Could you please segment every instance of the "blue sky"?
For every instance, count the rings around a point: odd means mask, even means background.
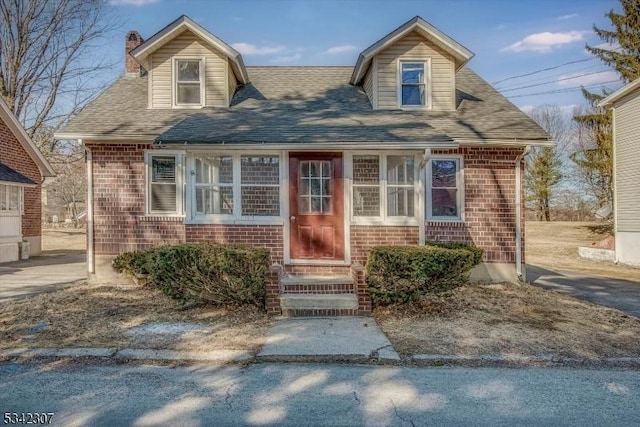
[[[120,23],[121,31],[113,34],[106,47],[105,55],[121,60],[125,33],[132,29],[138,30],[144,38],[148,38],[180,15],[185,14],[240,51],[247,65],[353,65],[361,51],[414,16],[420,16],[475,53],[468,65],[488,82],[492,83],[515,104],[523,109],[547,103],[560,105],[568,111],[584,102],[577,86],[586,85],[595,92],[603,86],[613,90],[621,86],[615,73],[585,51],[585,44],[598,45],[602,43],[592,31],[593,23],[602,28],[610,28],[610,22],[604,15],[611,9],[620,10],[617,0],[455,0],[441,1],[420,0],[398,1],[349,0],[335,1],[313,0],[304,1],[286,0],[110,0],[111,6]],[[553,67],[559,68],[518,78],[511,77]],[[124,70],[123,60],[117,70]]]

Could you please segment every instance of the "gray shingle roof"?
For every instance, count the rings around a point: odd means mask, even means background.
[[[147,78],[122,77],[68,123],[59,134],[144,139],[153,139],[159,143],[279,143],[332,142],[413,142],[465,139],[481,141],[487,139],[548,139],[548,135],[534,122],[467,67],[462,69],[456,74],[457,111],[425,111],[373,110],[363,89],[349,84],[352,67],[248,67],[251,83],[240,88],[236,93],[229,108],[205,108],[197,110],[164,110],[147,108]]]
[[[1,163],[0,164],[0,182],[9,182],[19,184],[35,185],[34,181],[11,168]]]

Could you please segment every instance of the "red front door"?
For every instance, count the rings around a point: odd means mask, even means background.
[[[343,181],[343,166],[341,153],[291,153],[289,159],[290,195],[290,236],[291,260],[344,260]]]

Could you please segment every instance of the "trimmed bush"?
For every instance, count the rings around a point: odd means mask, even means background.
[[[113,268],[120,273],[124,273],[136,278],[142,277],[148,275],[147,265],[149,257],[149,251],[134,251],[132,252],[126,252],[117,256],[112,263]]]
[[[267,249],[235,245],[224,245],[208,244],[189,244],[161,246],[145,252],[139,256],[145,260],[139,260],[138,255],[121,255],[122,259],[114,263],[114,268],[127,272],[146,273],[150,284],[157,287],[168,296],[184,301],[199,301],[218,305],[247,304],[264,305],[266,278],[269,266],[270,255]],[[133,265],[126,264],[128,260],[136,261]]]
[[[482,250],[471,246],[459,244],[431,244],[423,246],[383,246],[375,247],[369,252],[367,264],[367,287],[374,305],[382,305],[413,302],[428,294],[440,293],[468,283],[470,270],[479,263],[482,257]]]

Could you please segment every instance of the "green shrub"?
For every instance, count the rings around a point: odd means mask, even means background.
[[[433,246],[450,249],[463,249],[471,251],[474,255],[474,266],[479,264],[482,261],[483,251],[482,249],[475,246],[462,243],[450,242],[436,242],[430,241],[425,243],[425,246]]]
[[[458,244],[430,244],[423,246],[385,246],[375,247],[369,252],[367,264],[367,286],[374,305],[382,305],[398,303],[408,303],[416,301],[427,294],[440,293],[468,283],[470,270],[481,261],[482,250],[470,246]]]
[[[148,271],[147,267],[150,251],[134,251],[132,252],[126,252],[117,256],[112,263],[113,268],[118,272],[127,274],[134,277],[140,277],[148,275]]]
[[[266,249],[235,245],[208,244],[186,244],[161,246],[143,253],[140,271],[146,272],[149,282],[170,297],[184,301],[200,301],[218,305],[239,304],[247,304],[264,305],[266,278],[269,266],[269,253]],[[136,259],[135,256],[123,254],[123,264],[130,259]]]

